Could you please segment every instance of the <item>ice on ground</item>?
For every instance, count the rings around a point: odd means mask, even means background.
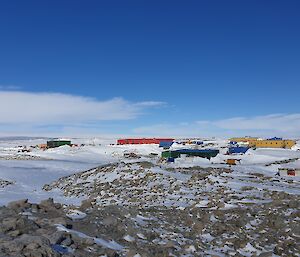
[[[135,240],[135,238],[129,235],[127,235],[122,238],[128,242],[134,242]]]
[[[4,205],[8,202],[26,198],[33,202],[39,202],[44,199],[51,197],[57,201],[69,203],[79,203],[83,199],[71,198],[66,199],[60,192],[46,192],[42,190],[43,185],[51,181],[83,170],[84,169],[90,168],[95,166],[95,164],[70,162],[68,161],[18,161],[0,160],[0,178],[10,181],[14,181],[15,183],[4,188],[0,188],[0,205]]]
[[[195,207],[206,208],[208,206],[209,202],[208,200],[202,200],[198,202],[195,206]]]
[[[73,220],[75,220],[84,219],[87,215],[87,214],[78,210],[69,209],[66,215],[68,217]]]

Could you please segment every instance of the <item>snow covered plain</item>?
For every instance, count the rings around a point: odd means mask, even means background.
[[[52,196],[57,201],[68,204],[80,204],[81,200],[86,199],[79,208],[68,210],[65,216],[73,220],[73,230],[68,229],[61,223],[56,225],[59,230],[70,234],[69,236],[74,242],[76,236],[81,235],[91,243],[88,249],[91,257],[94,250],[98,254],[102,246],[118,252],[122,256],[234,256],[238,254],[242,256],[299,256],[300,216],[299,206],[300,182],[299,177],[280,177],[276,176],[279,167],[300,167],[298,146],[292,150],[280,149],[264,149],[250,150],[244,155],[234,155],[230,157],[240,159],[240,164],[231,167],[225,164],[228,155],[220,154],[211,160],[185,157],[176,159],[175,163],[164,163],[159,160],[161,149],[155,145],[120,146],[104,144],[99,145],[99,140],[93,140],[85,146],[72,148],[67,146],[42,151],[35,149],[28,153],[19,153],[18,145],[34,145],[37,141],[4,142],[0,147],[0,177],[4,182],[0,190],[1,204],[21,198],[29,198],[33,203]],[[207,147],[220,148],[224,154],[226,145],[223,140],[209,142]],[[133,152],[142,157],[130,159],[123,158],[125,153]],[[25,210],[37,220],[40,213],[34,213],[31,205]],[[69,244],[68,249],[76,252],[76,246]],[[173,145],[175,149],[183,146]],[[5,181],[15,183],[9,185]],[[65,245],[61,242],[58,247]]]
[[[33,146],[38,144],[45,143],[45,139],[40,139],[36,140],[29,140],[7,141],[0,142],[0,179],[6,181],[13,183],[5,188],[0,186],[0,206],[9,202],[23,198],[27,198],[32,202],[38,202],[46,198],[51,197],[60,202],[65,202],[71,204],[80,204],[82,198],[63,198],[61,192],[47,192],[42,189],[43,185],[62,177],[108,163],[117,162],[123,157],[124,152],[128,151],[146,155],[151,152],[158,153],[160,151],[157,146],[147,146],[127,147],[121,146],[99,145],[101,140],[91,140],[83,139],[78,141],[91,144],[85,146],[72,148],[68,146],[64,146],[57,148],[44,151],[38,149],[34,149],[29,153],[18,152],[25,146]],[[92,145],[96,141],[97,145]]]

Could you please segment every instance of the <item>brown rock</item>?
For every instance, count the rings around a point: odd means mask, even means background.
[[[20,199],[22,200],[15,201],[8,203],[7,207],[13,209],[23,208],[27,208],[31,206],[30,205],[28,202],[28,199]]]

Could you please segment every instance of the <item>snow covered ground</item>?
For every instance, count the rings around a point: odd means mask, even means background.
[[[0,142],[0,178],[14,183],[6,187],[0,188],[0,205],[3,205],[11,201],[20,199],[27,198],[32,202],[38,202],[46,198],[51,197],[60,202],[79,204],[83,198],[66,198],[62,196],[61,192],[47,192],[42,189],[43,185],[55,180],[61,177],[92,168],[104,164],[118,162],[123,156],[125,152],[134,152],[140,155],[147,155],[151,153],[160,154],[161,151],[157,145],[120,146],[107,144],[107,140],[87,139],[78,139],[72,140],[72,142],[86,145],[81,147],[74,147],[64,146],[57,148],[44,151],[39,149],[33,148],[30,153],[23,153],[19,151],[25,146],[27,147],[45,143],[45,139],[21,140],[4,141]]]
[[[59,223],[57,228],[73,237],[83,237],[96,244],[93,249],[104,247],[114,249],[124,257],[129,250],[142,256],[158,251],[156,256],[235,256],[237,252],[242,256],[277,253],[269,256],[291,256],[300,250],[297,244],[300,214],[299,210],[300,182],[299,177],[280,177],[276,175],[279,167],[291,167],[300,168],[300,153],[298,145],[291,150],[283,149],[262,149],[250,150],[244,155],[226,155],[226,140],[212,140],[206,143],[205,148],[220,149],[220,154],[210,160],[197,157],[178,157],[173,164],[160,160],[162,149],[155,145],[112,145],[99,139],[81,139],[72,140],[78,147],[64,146],[43,151],[29,146],[44,143],[44,139],[0,142],[0,205],[4,205],[13,200],[27,198],[32,202],[37,202],[50,197],[61,203],[74,204],[79,206],[70,206],[66,216],[74,221],[75,229],[68,229]],[[227,158],[235,158],[241,161],[233,167],[226,164]],[[174,144],[173,149],[203,146]],[[31,152],[20,152],[25,144]],[[124,157],[124,153],[135,153],[129,158]],[[82,199],[88,200],[79,207]],[[34,205],[29,210],[32,216]],[[288,241],[289,249],[284,247]],[[45,215],[40,207],[41,215]]]
[[[94,166],[96,164],[85,163],[72,161],[74,162],[58,160],[42,161],[38,160],[34,161],[14,160],[0,160],[0,178],[6,180],[13,182],[13,184],[3,188],[0,188],[0,206],[12,201],[25,198],[29,199],[33,202],[38,202],[49,197],[52,197],[61,202],[67,202],[64,198],[60,197],[60,193],[58,192],[47,193],[42,190],[43,185],[48,182],[59,178],[63,176],[69,175]],[[80,203],[80,199],[68,199],[68,203]]]
[[[143,250],[154,246],[161,250],[168,246],[169,250],[174,255],[155,255],[159,256],[218,256],[236,256],[237,251],[242,256],[253,256],[273,252],[281,256],[291,256],[300,250],[296,246],[298,238],[297,226],[295,223],[299,222],[299,213],[300,182],[275,176],[273,171],[267,172],[259,166],[242,165],[229,168],[225,165],[221,168],[203,168],[195,166],[186,168],[171,168],[172,164],[162,163],[156,163],[155,158],[147,160],[130,160],[89,170],[62,178],[44,187],[46,191],[61,190],[65,196],[88,197],[88,202],[90,207],[104,213],[113,206],[136,211],[133,215],[128,215],[115,219],[126,224],[130,235],[116,239],[118,233],[116,228],[111,236],[115,240],[131,248],[135,243],[139,253],[143,256]],[[286,244],[288,238],[292,248],[281,250],[281,246]],[[114,211],[112,216],[117,217],[124,211]],[[128,229],[128,224],[134,220],[135,224]],[[98,227],[99,221],[89,221]],[[119,224],[112,227],[118,228]],[[141,242],[139,239],[142,233]]]
[[[22,146],[33,146],[38,144],[45,143],[45,139],[8,140],[0,141],[0,179],[12,182],[14,183],[0,189],[0,206],[10,201],[22,198],[28,198],[30,201],[37,202],[50,196],[59,202],[78,203],[83,199],[65,199],[60,192],[46,192],[42,189],[43,185],[67,175],[82,171],[105,164],[118,162],[124,159],[124,153],[134,153],[138,155],[147,156],[151,154],[157,154],[159,159],[162,149],[155,145],[124,145],[120,146],[107,144],[114,142],[113,140],[101,139],[91,138],[93,139],[72,139],[72,142],[86,145],[79,147],[74,147],[64,146],[57,148],[44,151],[33,147],[30,153],[21,153]],[[255,170],[256,172],[274,176],[277,172],[279,167],[287,167],[300,168],[300,159],[287,164],[266,165],[279,161],[300,158],[299,146],[297,144],[292,150],[282,149],[263,149],[249,150],[246,154],[229,156],[221,153],[216,157],[209,160],[197,157],[192,158],[188,157],[177,158],[174,163],[166,164],[162,164],[164,168],[185,168],[198,166],[205,167],[228,167],[225,163],[226,159],[231,158],[237,158],[241,160],[239,165],[233,167],[236,172],[246,173]],[[226,144],[226,140],[214,140],[205,142],[210,147],[220,149],[222,153]],[[185,145],[173,144],[172,149],[186,148],[191,146]],[[29,156],[34,159],[25,160]],[[296,176],[295,180],[300,180]]]

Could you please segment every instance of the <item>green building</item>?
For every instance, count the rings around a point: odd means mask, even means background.
[[[201,150],[195,149],[179,149],[181,150],[170,151],[166,151],[162,152],[162,158],[167,158],[165,159],[172,158],[179,158],[182,154],[189,156],[195,156],[209,159],[214,157],[219,154],[219,150],[211,149],[199,149]]]
[[[69,146],[71,145],[71,141],[69,140],[49,140],[51,141],[47,141],[47,146],[48,148],[52,148],[59,147],[65,145],[69,145]]]

